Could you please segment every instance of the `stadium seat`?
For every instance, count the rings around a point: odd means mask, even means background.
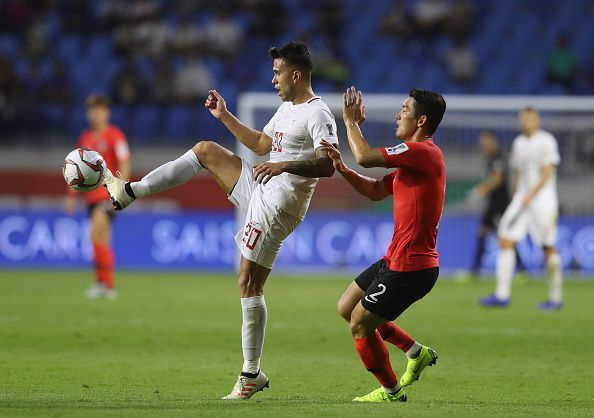
[[[16,56],[20,48],[20,42],[18,36],[12,35],[3,34],[0,38],[0,54],[5,55],[12,57]]]
[[[82,42],[80,36],[70,35],[61,36],[56,42],[55,51],[56,55],[71,64],[78,63],[79,52],[81,51]]]
[[[163,112],[161,108],[151,105],[142,105],[135,108],[132,113],[129,136],[134,139],[146,143],[156,143],[161,137],[161,125]]]
[[[192,125],[192,120],[195,116],[196,109],[188,105],[177,105],[168,108],[165,112],[165,117],[163,133],[165,137],[178,141],[188,140],[192,135],[191,127]]]

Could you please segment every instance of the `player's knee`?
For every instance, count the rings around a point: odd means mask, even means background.
[[[367,338],[371,336],[375,333],[375,329],[370,329],[366,326],[365,322],[360,320],[356,318],[351,317],[349,324],[350,331],[353,337],[358,338]]]
[[[192,147],[193,151],[196,155],[201,164],[206,167],[211,156],[216,148],[216,144],[212,141],[204,140],[206,141],[201,141]]]
[[[515,242],[506,238],[500,238],[499,241],[499,247],[502,249],[511,249],[515,247]]]
[[[107,241],[109,236],[109,234],[105,227],[104,227],[100,225],[92,225],[89,232],[91,241],[94,243],[102,243]]]
[[[99,232],[91,233],[90,236],[92,243],[99,244],[108,244],[109,242],[109,235],[98,231]]]
[[[263,289],[262,284],[251,275],[244,274],[240,274],[238,280],[238,289],[239,287],[241,297],[249,297],[261,295],[263,293]]]
[[[557,254],[556,249],[553,247],[543,246],[543,251],[545,256],[547,260],[553,257]]]
[[[348,322],[350,322],[351,318],[352,308],[346,303],[342,300],[342,299],[338,301],[337,308],[339,315],[343,318]]]

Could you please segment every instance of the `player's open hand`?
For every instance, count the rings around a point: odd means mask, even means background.
[[[335,146],[328,142],[324,140],[321,141],[322,146],[321,149],[327,153],[328,157],[332,160],[335,170],[342,174],[350,170],[343,161],[342,156],[339,150]]]
[[[227,112],[226,103],[223,97],[215,90],[210,90],[207,98],[205,102],[205,106],[210,112],[214,117],[220,120],[225,113]]]
[[[253,175],[254,180],[259,183],[265,184],[273,177],[281,174],[284,172],[283,163],[281,162],[276,163],[270,162],[266,162],[254,166]]]
[[[365,107],[362,100],[362,93],[359,89],[358,93],[352,85],[343,95],[343,117],[345,124],[352,123],[356,123],[360,126],[365,120]]]

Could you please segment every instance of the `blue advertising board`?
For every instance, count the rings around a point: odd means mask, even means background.
[[[237,255],[234,239],[236,228],[232,213],[213,213],[207,212],[164,214],[130,212],[118,214],[114,222],[114,243],[118,267],[128,269],[180,269],[229,270],[234,267]],[[383,256],[391,238],[393,225],[389,214],[335,213],[310,213],[294,233],[285,242],[275,266],[277,270],[322,272],[342,268],[361,270]],[[78,268],[88,266],[92,258],[92,248],[88,239],[88,219],[82,214],[72,217],[56,211],[6,211],[0,211],[0,268]],[[450,271],[466,269],[470,266],[476,244],[475,233],[478,226],[476,217],[466,215],[462,216],[444,216],[440,225],[438,245],[442,270]],[[590,274],[594,273],[594,217],[567,217],[560,220],[558,246],[565,267]],[[518,246],[519,255],[530,270],[542,267],[542,251],[526,241]],[[486,270],[493,270],[497,249],[497,241],[492,236],[482,261]]]

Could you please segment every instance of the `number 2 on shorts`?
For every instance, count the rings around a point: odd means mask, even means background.
[[[385,285],[380,283],[378,286],[378,287],[382,289],[378,292],[370,294],[365,296],[365,300],[368,302],[373,303],[377,303],[377,296],[384,294],[386,290],[386,286]]]

